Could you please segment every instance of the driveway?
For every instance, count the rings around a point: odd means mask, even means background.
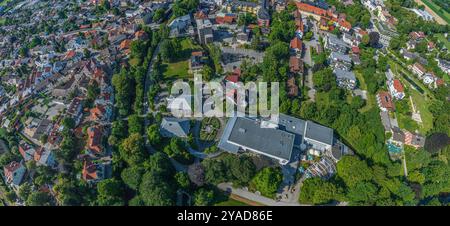
[[[267,206],[309,206],[303,204],[280,201],[277,201],[257,194],[241,188],[233,188],[230,183],[222,183],[217,186],[217,187],[222,190],[229,193],[237,195],[252,201],[260,203]]]

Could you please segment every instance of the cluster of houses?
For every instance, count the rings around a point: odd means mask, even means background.
[[[390,154],[395,156],[401,153],[403,145],[407,145],[411,146],[415,148],[422,148],[425,143],[425,137],[424,137],[418,133],[409,132],[408,130],[398,128],[396,124],[392,124],[391,120],[390,112],[392,113],[396,111],[395,107],[394,100],[400,100],[405,97],[404,88],[399,79],[390,79],[387,83],[389,91],[381,91],[377,93],[376,97],[377,103],[380,109],[380,117],[386,133],[391,133],[392,135],[387,141],[387,146]],[[413,111],[413,118],[417,113]],[[420,121],[420,114],[418,117]]]
[[[360,63],[359,55],[360,51],[358,46],[362,39],[363,35],[367,35],[366,31],[358,27],[352,28],[351,24],[346,19],[346,15],[342,13],[338,14],[335,11],[334,7],[331,7],[323,1],[318,1],[314,2],[296,2],[298,10],[302,15],[314,17],[318,22],[318,27],[322,30],[327,31],[331,31],[338,28],[342,33],[342,37],[339,37],[330,33],[325,36],[324,47],[330,51],[331,53],[328,58],[328,63],[333,69],[333,74],[335,75],[338,86],[351,90],[356,87],[356,78],[352,70],[352,65]]]
[[[3,166],[3,175],[8,185],[15,189],[28,177],[34,174],[27,172],[26,163],[32,161],[39,165],[47,166],[57,170],[64,170],[55,157],[64,139],[64,119],[71,118],[75,124],[74,135],[80,139],[86,139],[86,145],[77,157],[83,164],[79,177],[89,183],[95,183],[109,176],[110,155],[106,143],[113,114],[113,103],[114,97],[111,81],[113,70],[128,61],[131,43],[136,40],[148,40],[148,35],[137,25],[150,23],[149,19],[154,11],[168,4],[168,2],[151,2],[110,0],[110,5],[119,9],[123,16],[106,13],[99,17],[94,10],[101,1],[93,1],[78,2],[79,12],[66,2],[52,1],[21,5],[29,11],[6,12],[4,16],[12,19],[32,17],[32,22],[14,24],[0,27],[8,34],[0,38],[0,69],[3,73],[0,79],[0,126],[9,131],[21,134],[18,148],[22,159]],[[52,32],[42,30],[37,33],[26,36],[24,42],[18,39],[26,28],[36,28],[43,21],[58,21]],[[93,86],[98,92],[94,99],[87,105],[89,91]],[[26,48],[25,44],[30,42],[37,43],[29,48],[25,55],[17,50]],[[67,30],[62,26],[65,22],[74,25],[72,29]],[[59,18],[64,8],[73,10],[65,10],[66,19]],[[22,15],[24,12],[32,12],[32,15]]]
[[[424,58],[417,52],[409,52],[414,50],[420,42],[426,42],[427,46],[427,51],[429,52],[433,51],[436,47],[435,43],[431,41],[427,41],[424,32],[420,31],[414,31],[409,34],[410,40],[406,43],[407,49],[401,49],[400,52],[405,60],[411,61],[415,62],[407,67],[426,85],[431,88],[437,88],[437,87],[445,84],[444,80],[436,76],[433,72],[426,69],[426,65],[428,65],[428,61]],[[435,59],[438,63],[438,67],[445,73],[450,74],[450,66],[448,62],[441,59],[437,58]]]
[[[389,46],[390,40],[394,37],[398,36],[395,26],[398,24],[398,20],[390,14],[384,3],[384,1],[380,0],[363,0],[362,3],[370,12],[376,20],[375,24],[376,28],[380,35],[380,43],[385,47]]]

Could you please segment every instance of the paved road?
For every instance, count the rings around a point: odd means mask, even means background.
[[[160,50],[160,46],[161,42],[160,42],[155,49],[151,60],[149,63],[148,67],[145,81],[144,98],[144,115],[147,115],[150,111],[149,103],[154,100],[148,100],[148,93],[151,88],[152,82],[152,78],[151,78],[153,70],[153,65],[155,61]],[[149,126],[150,122],[146,116],[145,121],[145,128],[147,128]]]
[[[222,183],[217,186],[217,187],[222,190],[242,197],[250,200],[256,202],[269,206],[309,206],[304,204],[286,202],[282,201],[278,201],[259,195],[240,188],[233,188],[230,183]]]

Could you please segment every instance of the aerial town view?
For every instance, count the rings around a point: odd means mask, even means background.
[[[449,206],[450,199],[450,0],[64,0],[0,0],[0,206],[215,206],[221,208],[234,206]]]

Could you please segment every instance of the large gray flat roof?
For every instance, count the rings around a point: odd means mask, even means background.
[[[236,143],[248,148],[273,156],[284,159],[290,160],[293,148],[294,143],[295,135],[278,129],[272,128],[262,128],[258,121],[247,118],[242,117],[238,117],[235,122],[232,130],[228,139],[229,142]]]
[[[332,145],[333,143],[333,131],[332,129],[318,124],[311,121],[308,121],[306,127],[306,132],[305,137],[318,141],[325,144]]]

